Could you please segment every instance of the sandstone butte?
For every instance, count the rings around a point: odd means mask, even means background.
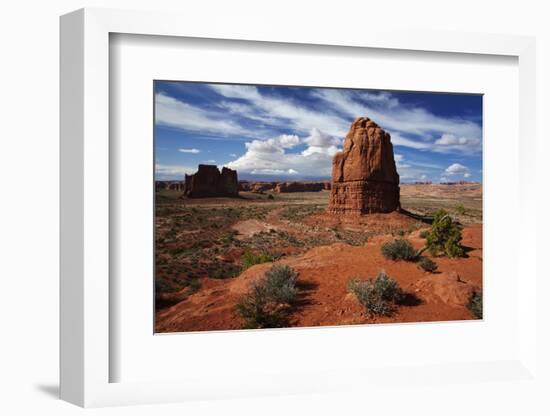
[[[220,172],[217,166],[213,165],[201,165],[198,166],[198,171],[194,174],[185,176],[185,195],[190,198],[201,197],[217,197],[224,196],[237,197],[239,189],[238,177],[236,171],[225,167]]]
[[[366,117],[359,117],[353,122],[344,142],[343,150],[334,156],[332,164],[332,187],[327,211],[334,214],[355,214],[388,213],[400,209],[400,199],[399,176],[396,169],[393,148],[390,135],[386,132],[373,121]]]

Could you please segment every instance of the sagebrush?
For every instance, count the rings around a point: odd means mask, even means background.
[[[243,328],[274,328],[286,326],[289,307],[296,301],[297,293],[296,283],[298,275],[293,269],[285,265],[275,265],[268,270],[261,279],[251,284],[249,290],[239,301],[236,308],[237,313],[243,321]]]
[[[418,254],[412,245],[408,240],[404,239],[397,239],[391,242],[384,243],[381,248],[382,253],[385,258],[393,260],[399,260],[414,261],[418,258]]]
[[[366,308],[366,312],[370,315],[390,315],[393,311],[393,305],[401,302],[404,298],[404,293],[397,282],[389,277],[385,272],[381,271],[375,278],[371,278],[366,280],[352,279],[348,282],[348,291],[356,296],[359,303]]]

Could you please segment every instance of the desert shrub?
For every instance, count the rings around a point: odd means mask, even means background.
[[[400,260],[413,261],[417,259],[417,254],[415,250],[409,241],[405,239],[397,239],[391,242],[384,243],[381,248],[382,253],[385,258],[393,260]]]
[[[291,268],[287,266],[275,265],[264,274],[263,278],[252,284],[249,290],[239,301],[236,306],[237,313],[243,321],[243,328],[273,328],[285,326],[287,320],[288,308],[295,302],[297,293],[296,283],[297,273]]]
[[[427,247],[432,255],[439,255],[443,254],[449,257],[460,257],[465,254],[464,249],[460,243],[462,239],[461,232],[458,224],[455,224],[449,214],[444,210],[440,209],[435,214],[430,232],[427,237]]]
[[[380,295],[383,300],[395,303],[399,303],[403,297],[403,292],[396,280],[391,279],[384,271],[380,271],[374,281],[374,288]]]
[[[242,264],[241,270],[244,271],[253,266],[253,265],[271,262],[275,259],[271,254],[265,253],[254,254],[251,250],[247,249],[244,253],[241,260]]]
[[[373,315],[390,315],[393,309],[392,305],[400,302],[403,298],[404,294],[397,282],[388,276],[382,271],[373,279],[362,280],[353,279],[348,282],[348,291],[356,296],[359,303],[364,306],[368,314]]]
[[[471,313],[476,319],[482,319],[483,317],[483,300],[482,293],[480,292],[474,292],[470,299],[468,304],[466,305],[468,309]]]
[[[459,204],[455,207],[455,211],[460,215],[464,215],[466,212],[466,210],[463,204]]]
[[[424,230],[420,232],[419,235],[420,238],[426,239],[429,234],[429,230]]]
[[[258,328],[275,328],[284,326],[286,321],[284,311],[275,303],[269,298],[268,291],[264,285],[256,283],[252,285],[248,293],[241,298],[236,307],[237,313],[243,321],[243,328],[251,329]]]
[[[293,269],[286,265],[275,265],[267,271],[266,270],[264,284],[269,296],[274,302],[281,303],[291,304],[295,301],[297,293],[296,284],[297,274]]]
[[[438,266],[434,261],[427,257],[422,256],[418,261],[418,266],[423,270],[431,273],[437,270]]]

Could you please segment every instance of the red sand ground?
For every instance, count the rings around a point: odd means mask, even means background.
[[[463,245],[469,248],[468,257],[458,259],[434,258],[438,265],[438,273],[432,274],[424,272],[414,263],[400,261],[396,262],[384,259],[380,249],[383,242],[393,239],[390,235],[373,237],[365,246],[356,247],[341,243],[313,248],[302,255],[285,257],[276,263],[291,265],[298,273],[299,300],[290,317],[290,326],[318,326],[391,322],[417,322],[473,319],[462,298],[469,288],[482,288],[482,224],[472,224],[463,229]],[[228,280],[203,279],[201,290],[178,303],[157,313],[156,332],[173,332],[240,329],[242,323],[235,313],[235,306],[240,296],[247,291],[250,282],[262,276],[273,263],[267,263],[252,267],[236,278]],[[381,269],[397,281],[404,290],[415,295],[422,302],[417,305],[399,306],[393,316],[372,318],[367,317],[363,309],[347,291],[346,286],[350,278],[364,279],[375,276]],[[417,231],[407,237],[416,248],[422,247],[424,243]],[[392,221],[400,225],[408,221],[396,214]],[[368,226],[375,226],[376,218],[370,217]],[[316,221],[326,220],[321,215]],[[383,222],[387,224],[388,219],[386,215]]]

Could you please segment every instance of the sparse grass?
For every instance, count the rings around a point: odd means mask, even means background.
[[[275,265],[265,273],[264,277],[251,285],[249,291],[241,298],[236,306],[236,311],[238,315],[243,321],[243,328],[273,328],[285,326],[287,322],[288,308],[295,302],[297,293],[296,285],[297,273],[291,268],[287,266]]]
[[[238,276],[241,270],[237,265],[231,263],[219,262],[213,262],[208,264],[207,268],[209,277],[215,279],[223,279],[232,278]]]
[[[393,241],[382,244],[381,250],[384,257],[388,259],[395,260],[415,261],[418,257],[417,253],[410,242],[405,239],[397,239]]]
[[[424,230],[419,233],[419,237],[425,239],[428,237],[430,231],[428,230]]]
[[[456,205],[455,210],[458,215],[464,215],[466,213],[466,209],[462,203]]]
[[[302,220],[307,216],[320,212],[325,208],[316,204],[314,205],[302,205],[288,206],[281,212],[280,217],[283,219],[295,222],[298,222]]]
[[[465,253],[464,248],[460,245],[462,238],[459,225],[455,223],[449,214],[445,210],[440,209],[435,214],[431,229],[427,237],[427,245],[428,249],[432,255],[445,255],[449,257],[462,257]]]
[[[481,292],[474,292],[474,293],[470,299],[468,304],[466,305],[468,309],[471,313],[474,318],[478,319],[482,319],[483,317],[483,297]]]
[[[244,253],[241,260],[242,264],[241,271],[244,271],[253,266],[253,265],[265,263],[274,261],[274,256],[268,253],[264,252],[258,254],[254,254],[250,249],[246,249]]]
[[[419,268],[427,272],[433,273],[433,272],[437,270],[438,266],[434,261],[427,257],[423,256],[419,258],[418,263]]]
[[[365,307],[366,312],[371,316],[380,315],[390,315],[394,309],[394,305],[402,301],[404,297],[404,292],[396,281],[387,276],[385,272],[381,271],[376,277],[365,280],[352,279],[348,283],[348,291],[354,294],[361,305]]]

